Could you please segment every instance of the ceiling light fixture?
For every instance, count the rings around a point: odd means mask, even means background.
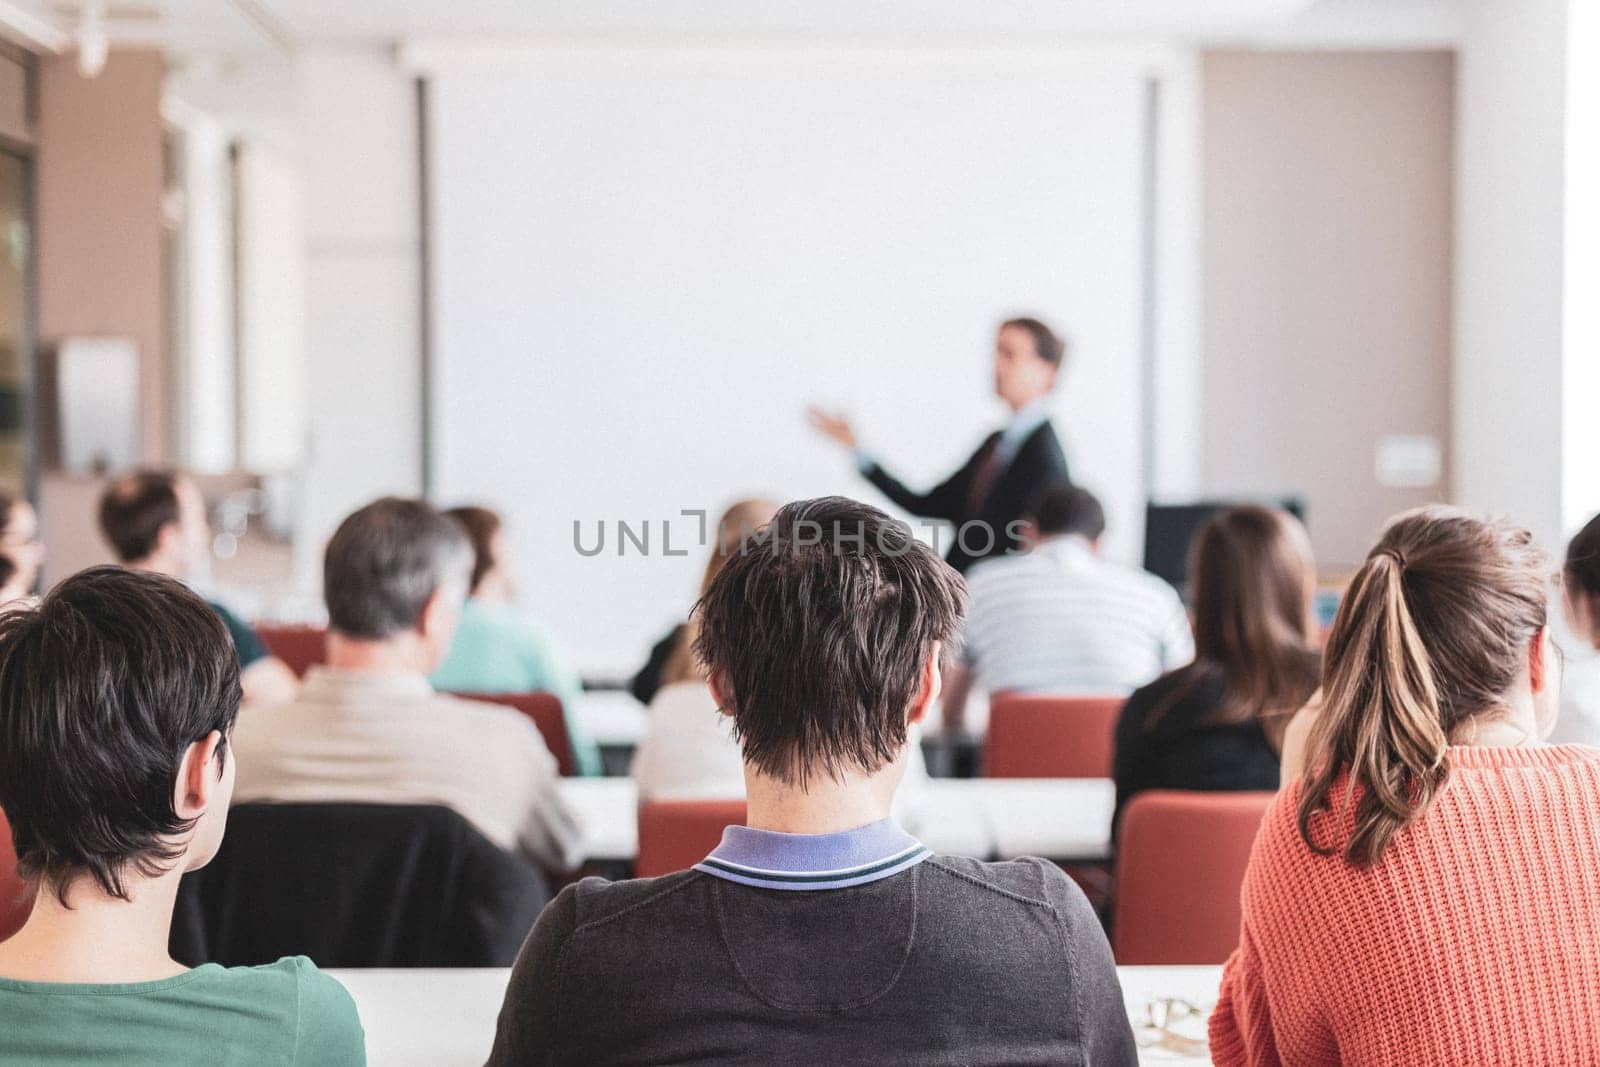
[[[103,71],[108,57],[109,39],[106,27],[105,0],[84,0],[81,8],[77,33],[77,69],[84,78],[94,78]]]

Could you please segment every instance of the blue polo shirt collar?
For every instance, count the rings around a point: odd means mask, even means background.
[[[931,856],[930,850],[891,819],[886,819],[840,833],[816,835],[792,834],[740,826],[726,827],[720,845],[693,869],[739,884],[783,890],[821,890],[855,886],[900,874]]]

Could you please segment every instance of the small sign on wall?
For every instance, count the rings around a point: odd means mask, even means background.
[[[1376,451],[1375,473],[1377,482],[1386,488],[1431,488],[1437,486],[1442,476],[1442,448],[1438,439],[1429,435],[1390,435],[1379,439]]]

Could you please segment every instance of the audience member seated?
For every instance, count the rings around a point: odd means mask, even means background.
[[[1354,578],[1327,639],[1324,697],[1309,734],[1306,773],[1274,800],[1255,844],[1244,886],[1241,943],[1225,969],[1219,1003],[1211,1020],[1211,1053],[1218,1064],[1447,1063],[1591,1063],[1600,1061],[1600,854],[1595,847],[1600,795],[1600,754],[1586,747],[1544,745],[1558,707],[1559,660],[1546,627],[1549,562],[1526,531],[1440,507],[1403,514],[1391,524]]]
[[[211,531],[202,494],[191,479],[172,472],[149,470],[127,475],[109,484],[100,500],[99,519],[101,532],[123,565],[188,581],[201,577],[210,552]],[[239,658],[244,699],[247,704],[282,702],[292,697],[299,683],[292,669],[270,654],[253,629],[214,599],[210,604],[226,625]]]
[[[557,791],[558,766],[532,722],[513,709],[437,693],[427,680],[449,646],[467,591],[473,560],[470,542],[460,525],[421,500],[383,498],[353,513],[336,530],[325,552],[324,589],[329,617],[328,664],[311,669],[297,697],[287,705],[252,709],[239,723],[235,743],[240,756],[239,801],[441,804],[455,809],[499,847],[520,852],[550,869],[566,869],[580,860],[578,829]]]
[[[709,668],[712,690],[734,719],[745,757],[749,825],[728,827],[720,845],[695,868],[656,879],[611,883],[588,878],[563,890],[541,916],[512,973],[491,1058],[493,1064],[621,1062],[1060,1063],[1133,1064],[1136,1051],[1108,945],[1084,896],[1055,865],[1033,858],[993,864],[934,855],[890,818],[891,798],[912,749],[908,726],[923,717],[939,696],[942,652],[958,634],[965,599],[960,577],[884,513],[840,497],[787,504],[747,552],[728,560],[701,601],[696,649]]]
[[[630,768],[641,801],[656,799],[720,799],[744,797],[745,787],[743,759],[732,719],[722,714],[704,678],[674,682],[660,687],[651,703],[646,733],[636,748]]]
[[[0,491],[0,611],[32,595],[45,557],[45,548],[39,536],[37,515],[27,498]]]
[[[1562,681],[1562,711],[1552,740],[1600,746],[1600,515],[1596,515],[1569,543],[1562,574],[1564,616],[1573,647],[1566,648]]]
[[[963,672],[948,688],[942,711],[946,730],[961,726],[969,681],[992,693],[1007,691],[1094,695],[1123,695],[1192,660],[1194,649],[1188,616],[1177,593],[1160,578],[1138,569],[1103,560],[1099,553],[1106,522],[1101,504],[1087,489],[1065,485],[1045,490],[1031,508],[1022,537],[1029,551],[978,563],[967,576],[971,607],[962,650]]]
[[[692,653],[692,637],[686,624],[679,624],[653,646],[646,663],[630,682],[630,691],[642,704],[651,705],[658,689],[673,682],[700,678]],[[720,562],[749,536],[769,523],[778,509],[775,503],[762,499],[747,499],[736,502],[721,516],[714,530],[711,561],[704,584],[708,584]]]
[[[508,559],[501,516],[483,507],[459,507],[445,512],[464,527],[472,543],[474,555],[470,592],[446,658],[432,674],[431,682],[437,689],[456,692],[496,694],[548,691],[561,700],[568,736],[580,774],[597,775],[602,772],[599,750],[584,730],[578,711],[582,690],[580,678],[552,633],[540,621],[516,608],[514,583]]]
[[[228,969],[213,964],[187,970],[168,954],[168,930],[180,878],[211,860],[223,836],[236,765],[228,740],[241,699],[237,660],[226,630],[204,601],[170,578],[111,567],[89,569],[60,583],[38,608],[19,607],[0,617],[0,800],[14,834],[20,872],[36,892],[31,915],[21,930],[0,945],[0,1062],[163,1065],[177,1063],[363,1064],[364,1038],[354,1003],[342,987],[299,956],[264,966]]]
[[[1275,509],[1243,505],[1211,518],[1196,536],[1189,567],[1196,654],[1194,662],[1136,691],[1125,705],[1116,727],[1114,769],[1118,816],[1132,796],[1146,789],[1275,790],[1279,780],[1279,758],[1286,724],[1317,688],[1319,663],[1315,645],[1315,570],[1305,529],[1291,514]]]

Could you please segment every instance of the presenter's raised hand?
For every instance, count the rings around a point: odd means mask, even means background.
[[[853,450],[857,448],[857,438],[847,418],[836,414],[831,414],[814,406],[807,409],[807,419],[811,426],[820,433],[847,449]]]

